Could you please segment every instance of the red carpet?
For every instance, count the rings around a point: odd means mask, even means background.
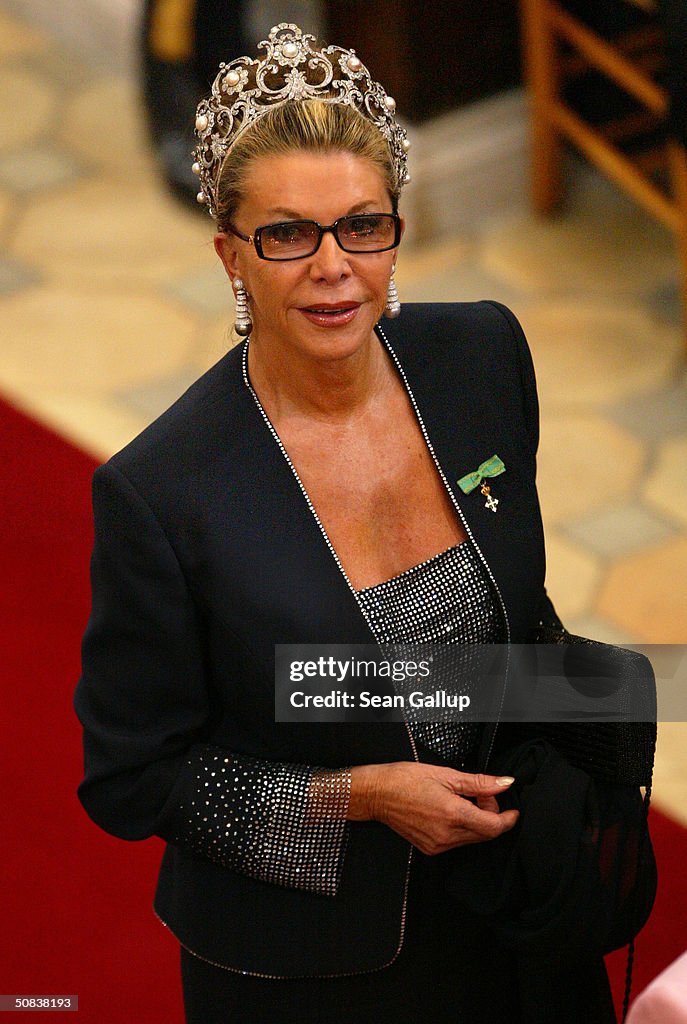
[[[80,730],[72,709],[73,689],[79,674],[79,642],[89,611],[88,566],[91,545],[90,480],[95,463],[87,456],[9,406],[0,401],[0,492],[3,496],[0,529],[0,561],[4,585],[0,591],[0,650],[7,709],[4,731],[2,789],[3,855],[0,906],[0,994],[78,994],[81,1024],[183,1024],[177,943],[154,916],[151,907],[162,843],[154,840],[131,845],[107,836],[89,822],[74,793],[81,776]],[[634,994],[686,947],[687,895],[682,879],[687,856],[687,830],[652,811],[652,829],[660,871],[659,897],[652,919],[638,940]],[[623,954],[609,958],[616,991],[622,989]],[[46,1020],[45,1014],[26,1012],[17,1020]]]
[[[108,836],[89,821],[74,794],[82,773],[80,727],[72,709],[72,694],[80,669],[80,638],[89,613],[88,565],[91,545],[90,482],[94,461],[8,406],[0,402],[0,492],[3,496],[0,529],[0,562],[4,584],[0,591],[0,644],[4,690],[10,710],[3,730],[2,779],[3,865],[0,904],[0,994],[78,994],[79,1014],[68,1018],[90,1024],[183,1024],[176,942],[152,914],[151,905],[162,841],[129,844]],[[53,1014],[19,1013],[14,1020],[49,1020]]]

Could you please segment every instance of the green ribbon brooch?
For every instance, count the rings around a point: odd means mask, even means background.
[[[497,455],[493,455],[479,466],[477,470],[467,474],[457,481],[458,485],[465,494],[471,493],[476,487],[480,486],[480,491],[487,499],[484,507],[496,513],[499,500],[491,495],[490,485],[485,482],[485,478],[492,478],[504,473],[506,468],[503,462]]]

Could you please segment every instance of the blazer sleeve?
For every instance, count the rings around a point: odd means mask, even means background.
[[[498,310],[509,325],[517,349],[522,387],[522,395],[524,419],[527,430],[533,472],[536,477],[536,460],[540,435],[540,418],[535,369],[527,340],[518,319],[508,307],[495,300],[488,303]],[[566,631],[547,592],[544,586],[539,607],[532,628],[537,629],[544,627]]]
[[[95,540],[91,563],[92,610],[82,643],[82,674],[75,691],[74,708],[83,728],[85,775],[77,794],[89,816],[106,831],[129,841],[157,835],[236,871],[280,885],[331,894],[337,892],[347,836],[350,771],[268,761],[230,752],[208,743],[210,709],[203,659],[203,633],[199,614],[174,551],[152,510],[112,461],[97,469],[93,481]]]

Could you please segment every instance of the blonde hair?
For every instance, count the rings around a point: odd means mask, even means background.
[[[395,173],[389,145],[377,126],[350,106],[318,99],[290,101],[273,107],[261,116],[240,135],[225,158],[218,177],[217,196],[217,226],[222,231],[233,218],[240,203],[245,197],[249,188],[249,166],[252,161],[261,157],[285,154],[296,151],[306,151],[319,153],[342,152],[372,161],[381,172],[392,203],[393,213],[397,212],[400,186]]]

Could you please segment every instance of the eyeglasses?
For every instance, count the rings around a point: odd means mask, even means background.
[[[342,250],[351,253],[376,253],[393,249],[400,243],[401,231],[401,219],[397,214],[372,213],[343,216],[330,225],[324,226],[313,220],[293,220],[258,227],[253,235],[244,235],[231,224],[227,225],[229,231],[241,239],[254,245],[259,258],[271,261],[281,261],[305,258],[316,253],[326,232],[331,232]]]

